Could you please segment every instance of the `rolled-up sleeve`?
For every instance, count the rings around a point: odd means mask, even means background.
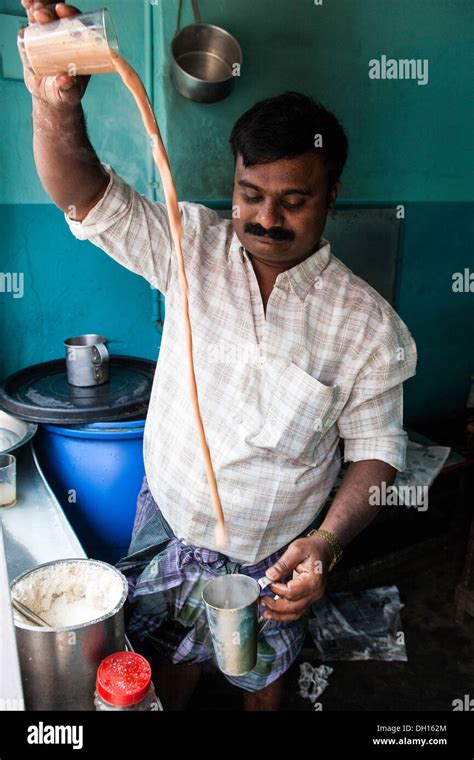
[[[403,382],[415,374],[417,358],[416,344],[407,328],[394,312],[381,320],[381,327],[379,337],[380,343],[377,349],[373,351],[354,382],[351,394],[337,422],[339,433],[344,440],[344,458],[345,462],[372,459],[385,461],[399,471],[405,469],[407,443],[408,439],[403,427]]]
[[[172,256],[172,245],[166,208],[163,203],[155,202],[140,194],[115,173],[110,165],[103,163],[103,167],[109,175],[109,183],[103,196],[89,212],[82,222],[73,219],[73,214],[65,214],[66,221],[73,235],[80,240],[87,240],[100,248],[124,267],[146,279],[152,286],[165,293],[169,284]],[[183,211],[181,203],[179,210]]]

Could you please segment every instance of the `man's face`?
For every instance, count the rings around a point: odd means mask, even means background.
[[[319,154],[308,152],[298,157],[245,167],[240,153],[237,158],[234,181],[233,208],[238,207],[241,218],[234,218],[233,223],[236,234],[243,246],[257,261],[270,266],[290,268],[306,258],[319,242],[325,225],[328,211],[327,170]],[[338,182],[333,197],[340,190]]]

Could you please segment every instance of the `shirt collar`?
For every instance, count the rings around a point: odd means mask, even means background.
[[[304,301],[310,290],[314,285],[319,275],[326,267],[331,257],[330,243],[326,240],[322,238],[319,248],[305,260],[286,271],[278,275],[277,279],[275,284],[283,284],[288,281],[291,288],[301,301]],[[249,256],[242,245],[239,244],[239,249],[241,256]]]
[[[324,239],[321,239],[320,246],[314,253],[302,262],[288,270],[287,273],[290,283],[292,289],[302,302],[304,301],[310,290],[316,282],[320,274],[326,267],[329,262],[331,256],[330,243]]]

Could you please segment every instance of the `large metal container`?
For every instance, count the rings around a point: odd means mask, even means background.
[[[119,601],[103,616],[85,624],[64,626],[60,628],[41,628],[16,619],[16,612],[14,621],[26,709],[34,711],[42,710],[51,711],[94,710],[94,694],[97,669],[101,661],[111,653],[125,650],[125,630],[123,609],[128,592],[127,580],[115,567],[96,560],[82,559],[64,559],[40,565],[15,578],[11,586],[12,595],[20,581],[47,567],[64,563],[88,563],[104,568],[116,575],[122,589]]]

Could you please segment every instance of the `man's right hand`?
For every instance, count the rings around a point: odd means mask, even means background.
[[[90,77],[86,76],[71,77],[67,73],[44,77],[36,76],[24,66],[24,79],[27,87],[33,97],[56,108],[63,106],[75,106],[80,102],[85,91]],[[61,18],[74,16],[80,13],[79,9],[64,3],[54,3],[36,2],[32,0],[21,0],[23,7],[26,9],[29,23],[35,23],[46,24]]]

